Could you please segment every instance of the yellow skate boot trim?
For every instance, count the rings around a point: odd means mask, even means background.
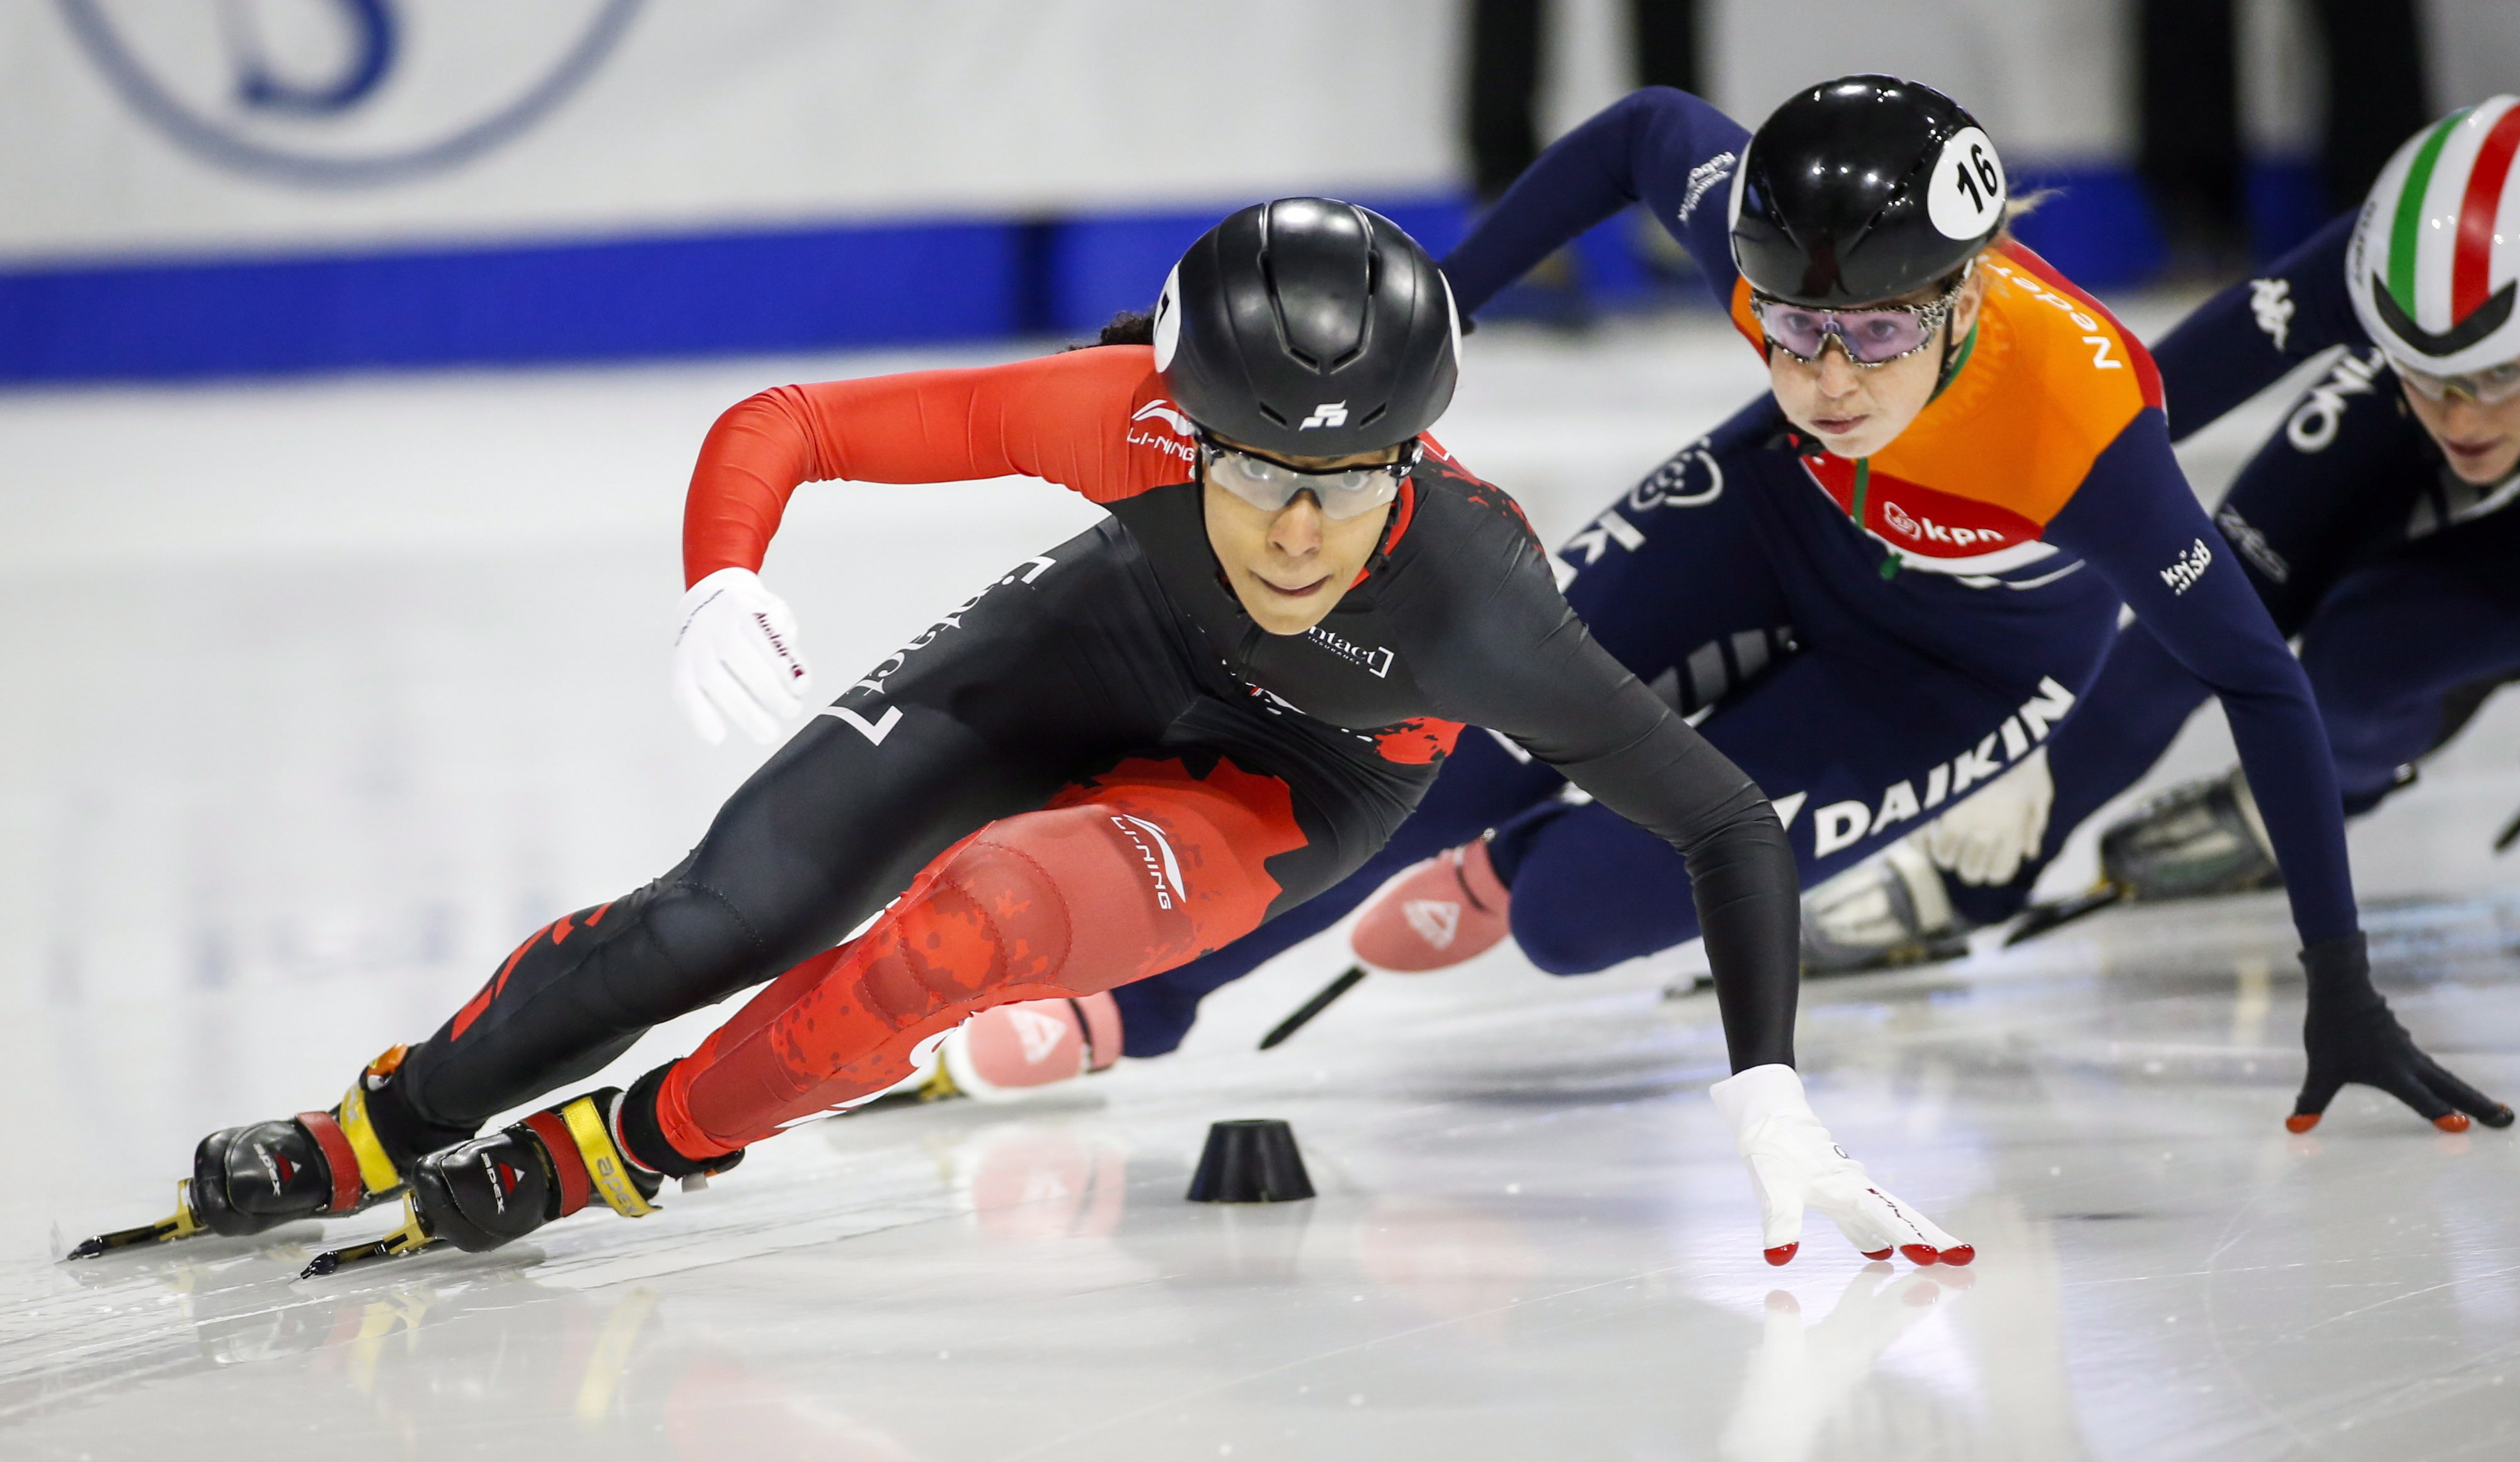
[[[953,1080],[941,1058],[933,1072],[913,1093],[916,1100],[921,1103],[956,1098],[965,1094]]]
[[[355,1156],[362,1183],[372,1195],[382,1196],[400,1187],[403,1180],[377,1135],[366,1106],[365,1073],[346,1091],[338,1107],[337,1120]]]
[[[593,1188],[612,1210],[625,1217],[644,1217],[655,1210],[631,1180],[629,1161],[614,1143],[606,1114],[592,1095],[569,1101],[559,1112],[580,1151]]]

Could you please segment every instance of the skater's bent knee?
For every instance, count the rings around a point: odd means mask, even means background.
[[[905,897],[881,936],[893,949],[867,971],[867,998],[888,1021],[920,1021],[944,1006],[1103,991],[1186,962],[1210,942],[1221,943],[1246,931],[1254,920],[1199,916],[1202,903],[1240,906],[1205,886],[1241,877],[1232,859],[1184,857],[1184,831],[1087,803],[1025,815],[990,825],[939,859]]]

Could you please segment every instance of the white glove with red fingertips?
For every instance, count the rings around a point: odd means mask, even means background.
[[[1886,1259],[1894,1247],[1917,1264],[1968,1264],[1975,1250],[1944,1232],[1922,1215],[1870,1180],[1863,1165],[1846,1155],[1810,1108],[1798,1074],[1786,1065],[1771,1064],[1747,1069],[1710,1087],[1710,1096],[1732,1128],[1762,1208],[1765,1256],[1774,1266],[1789,1263],[1799,1249],[1806,1206],[1823,1212],[1867,1259]]]
[[[763,744],[777,740],[784,725],[800,711],[812,676],[796,648],[797,623],[788,604],[765,587],[751,570],[733,566],[713,572],[689,588],[684,598],[674,655],[673,686],[675,697],[701,736],[712,745],[723,742],[730,720]]]

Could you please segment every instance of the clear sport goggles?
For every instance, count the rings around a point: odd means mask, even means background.
[[[1915,305],[1888,305],[1859,310],[1826,310],[1802,306],[1754,291],[1749,302],[1768,341],[1792,359],[1808,364],[1818,361],[1829,338],[1835,337],[1851,362],[1858,367],[1875,368],[1915,353],[1930,343],[1951,312],[1970,271],[1965,269],[1938,298]]]
[[[2520,361],[2502,364],[2481,372],[2449,376],[2439,376],[2417,370],[2391,357],[2390,363],[2395,372],[2414,391],[2428,401],[2438,403],[2452,394],[2463,395],[2482,405],[2497,405],[2520,395]]]
[[[1307,470],[1240,449],[1223,446],[1201,433],[1197,442],[1206,479],[1263,511],[1276,512],[1287,507],[1300,492],[1313,492],[1325,516],[1335,521],[1353,518],[1389,504],[1420,460],[1420,444],[1414,440],[1406,444],[1398,460],[1389,464],[1323,470]]]

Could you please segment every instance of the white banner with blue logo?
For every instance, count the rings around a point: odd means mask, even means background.
[[[1330,191],[1406,209],[1449,199],[1457,150],[1451,123],[1458,7],[1450,0],[1270,0],[1266,5],[1179,5],[1150,0],[22,0],[0,10],[0,377],[162,375],[975,337],[1091,326],[1116,301],[1143,303],[1162,275],[1138,278],[1230,205],[1287,192]]]

